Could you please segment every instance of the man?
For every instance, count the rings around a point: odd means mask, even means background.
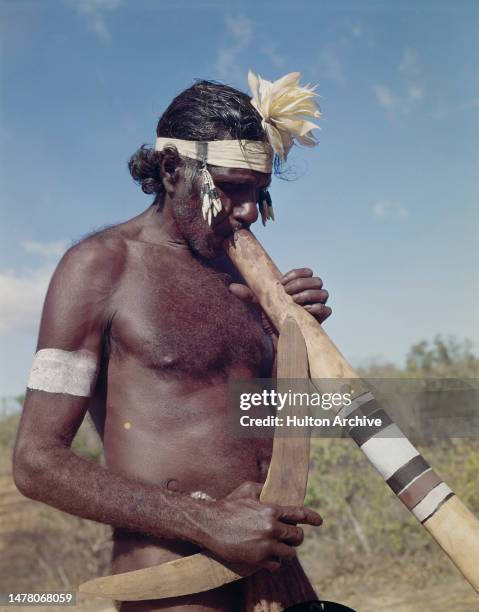
[[[36,356],[15,449],[14,478],[21,493],[78,516],[114,526],[113,571],[120,572],[156,565],[205,548],[224,560],[274,570],[295,557],[295,547],[302,543],[303,533],[298,524],[320,525],[320,516],[310,509],[259,504],[258,497],[271,454],[271,440],[235,439],[227,431],[227,383],[229,377],[270,377],[273,371],[274,343],[251,293],[223,253],[222,244],[236,229],[250,226],[258,217],[257,202],[263,200],[272,172],[195,160],[181,153],[181,143],[242,140],[269,148],[262,117],[246,95],[230,87],[201,81],[176,97],[159,121],[156,135],[167,142],[153,150],[142,147],[130,160],[130,172],[143,190],[156,196],[152,205],[137,217],[86,238],[67,252],[53,275],[44,306]],[[241,603],[241,582],[208,592],[172,600],[124,603],[121,610],[229,610]],[[286,291],[322,322],[331,314],[322,281],[305,268],[290,271],[282,280]],[[70,445],[88,410],[103,440],[106,468],[72,454]]]

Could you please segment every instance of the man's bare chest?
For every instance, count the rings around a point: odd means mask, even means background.
[[[199,377],[212,373],[227,373],[230,368],[236,365],[246,366],[256,376],[268,376],[272,358],[271,344],[261,327],[258,315],[251,306],[244,303],[232,294],[228,287],[232,279],[226,274],[218,272],[194,260],[186,264],[166,260],[160,264],[148,262],[133,266],[127,271],[115,297],[115,314],[110,333],[111,350],[114,358],[133,358],[140,361],[145,367],[157,370],[159,374]]]

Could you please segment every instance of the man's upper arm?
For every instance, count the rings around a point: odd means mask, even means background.
[[[29,453],[59,445],[69,446],[87,410],[89,397],[95,385],[99,370],[105,329],[112,317],[112,295],[122,269],[122,254],[121,243],[111,241],[107,243],[94,238],[73,247],[63,258],[52,277],[43,308],[37,351],[29,378],[27,395],[18,436],[15,457],[16,462],[28,459]]]
[[[90,239],[69,250],[59,264],[51,280],[43,309],[37,350],[48,348],[58,348],[66,351],[87,350],[97,354],[101,348],[103,332],[111,314],[111,297],[115,283],[122,253],[118,253],[116,259],[114,247],[107,248],[98,240]]]

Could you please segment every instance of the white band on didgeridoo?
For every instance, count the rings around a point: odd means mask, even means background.
[[[88,350],[69,351],[48,348],[40,350],[36,353],[27,386],[29,389],[87,397],[91,395],[98,368],[98,360],[94,353]]]

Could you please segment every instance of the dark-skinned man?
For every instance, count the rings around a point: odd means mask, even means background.
[[[72,247],[63,257],[52,278],[44,306],[37,349],[15,449],[14,476],[19,490],[28,496],[75,515],[111,525],[114,529],[113,572],[121,572],[150,566],[207,549],[221,559],[273,570],[292,560],[304,536],[300,524],[319,525],[322,519],[312,509],[262,504],[258,499],[271,454],[271,440],[234,438],[227,433],[227,379],[272,376],[275,344],[260,308],[222,250],[222,243],[236,230],[257,222],[259,205],[264,222],[272,213],[268,191],[274,154],[283,159],[294,140],[311,145],[310,124],[300,132],[266,115],[257,89],[253,99],[231,87],[203,81],[177,95],[158,122],[156,149],[141,148],[129,161],[130,172],[146,193],[156,194],[152,205],[137,217],[94,234]],[[242,609],[242,582],[206,592],[176,599],[123,603],[122,611],[184,610],[195,611]],[[331,313],[321,281],[307,267],[290,271],[282,280],[286,291],[322,323]],[[106,464],[105,468],[73,454],[70,445],[88,410],[102,438]]]

